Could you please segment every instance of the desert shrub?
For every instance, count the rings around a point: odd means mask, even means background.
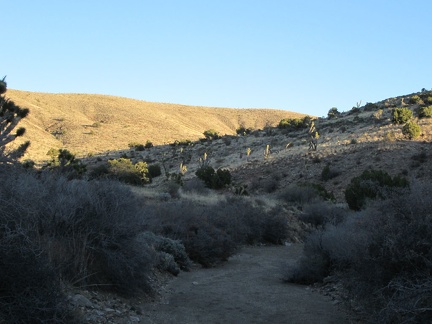
[[[364,110],[367,111],[374,111],[378,109],[378,106],[376,104],[372,103],[366,103],[364,107]]]
[[[331,108],[328,112],[327,117],[330,119],[334,119],[340,117],[341,114],[336,107]]]
[[[181,270],[189,271],[191,265],[191,261],[188,256],[185,249],[184,245],[180,241],[156,235],[150,232],[145,232],[139,235],[138,239],[153,247],[153,249],[159,253],[159,262],[158,267],[162,270],[168,271],[174,275],[178,275]]]
[[[313,201],[320,199],[318,192],[313,188],[309,186],[301,185],[290,185],[290,186],[282,190],[283,191],[279,194],[279,198],[286,202],[290,203],[294,203],[298,204],[302,206]]]
[[[154,146],[152,142],[149,140],[147,140],[144,146],[145,148],[149,149],[153,147]]]
[[[432,317],[432,280],[430,276],[430,266],[432,258],[432,244],[430,240],[432,233],[432,199],[429,193],[432,188],[429,184],[417,184],[403,194],[399,193],[384,201],[378,201],[361,212],[345,217],[344,221],[336,225],[329,225],[322,229],[313,233],[307,240],[304,247],[304,256],[296,266],[287,270],[286,277],[291,281],[310,283],[321,280],[333,271],[337,274],[349,294],[349,298],[354,298],[364,306],[364,313],[371,315],[370,321],[390,323],[409,322],[426,322]]]
[[[160,165],[158,164],[153,164],[148,166],[148,173],[151,178],[155,178],[161,175],[162,174]]]
[[[145,146],[143,144],[139,143],[138,143],[132,142],[134,143],[129,143],[128,145],[131,149],[135,149],[137,151],[143,151],[145,150]]]
[[[402,133],[406,138],[410,139],[414,139],[421,135],[421,128],[417,123],[413,121],[408,121],[402,128]]]
[[[154,256],[151,248],[136,240],[137,235],[142,229],[142,222],[138,201],[127,187],[112,181],[88,181],[78,180],[68,181],[62,176],[44,172],[37,177],[27,173],[1,174],[3,184],[0,188],[0,197],[8,217],[21,224],[25,224],[40,246],[62,279],[79,286],[94,285],[111,289],[126,295],[130,295],[140,292],[151,292],[149,278]]]
[[[282,209],[276,209],[266,210],[249,199],[237,195],[217,202],[209,206],[187,201],[176,201],[170,202],[156,208],[149,206],[149,210],[146,214],[148,218],[149,230],[160,235],[182,242],[190,259],[206,267],[210,267],[225,260],[234,253],[240,244],[252,244],[264,242],[279,244],[285,241],[288,235],[288,225]]]
[[[185,181],[181,189],[185,192],[190,192],[197,193],[203,195],[209,194],[210,190],[206,187],[205,183],[197,178],[192,178],[191,180]]]
[[[306,116],[302,118],[286,118],[281,120],[278,125],[278,128],[283,129],[293,129],[291,130],[307,128],[310,124],[311,120],[312,120],[310,116]]]
[[[217,227],[206,217],[206,207],[188,202],[176,201],[171,203],[167,203],[155,210],[151,210],[155,213],[148,220],[150,224],[150,230],[160,235],[182,242],[190,259],[201,264],[205,267],[210,267],[220,262],[225,260],[235,252],[237,245],[227,233],[221,229]]]
[[[150,182],[150,180],[148,172],[147,163],[143,162],[139,162],[134,165],[131,160],[126,158],[119,158],[121,159],[108,160],[110,177],[115,178],[123,182],[130,184],[136,185],[140,185],[145,184]]]
[[[411,104],[415,104],[419,103],[421,99],[420,96],[416,95],[414,95],[410,97],[409,102]]]
[[[327,202],[315,202],[305,206],[302,213],[298,218],[304,222],[311,224],[317,227],[322,226],[328,223],[333,224],[338,224],[342,222],[345,216],[345,212],[342,208],[338,207],[331,203]]]
[[[352,179],[345,191],[345,198],[350,209],[358,211],[364,207],[368,199],[376,199],[378,198],[383,199],[388,193],[396,188],[403,188],[408,186],[408,182],[405,178],[398,176],[391,177],[387,172],[379,170],[366,170],[359,176]]]
[[[413,114],[411,110],[407,108],[396,108],[392,110],[392,120],[394,124],[403,124],[407,122],[412,118]]]
[[[52,158],[43,168],[48,170],[60,172],[67,175],[69,179],[78,178],[82,175],[87,171],[87,167],[80,159],[76,159],[75,155],[69,151],[65,149],[50,149],[47,154]]]
[[[304,244],[303,255],[296,264],[285,268],[283,273],[285,281],[303,284],[310,284],[321,281],[330,274],[331,261],[328,255],[327,251],[323,250],[322,245],[322,241],[323,231],[316,231],[308,236]]]
[[[215,189],[221,189],[230,184],[231,182],[231,175],[229,170],[219,169],[216,172],[213,167],[209,166],[203,166],[196,171],[196,176],[203,181],[208,188]]]
[[[271,212],[266,214],[263,220],[263,232],[261,237],[261,241],[266,242],[273,244],[283,244],[287,238],[288,234],[288,226],[286,218],[281,210],[273,209]]]
[[[89,178],[92,179],[101,179],[106,178],[108,177],[110,172],[109,167],[110,166],[106,163],[104,163],[97,166],[90,170],[89,174]]]
[[[213,129],[209,129],[209,130],[204,131],[204,133],[203,133],[206,139],[210,140],[214,140],[220,138],[220,135],[218,131],[217,133],[217,131]]]
[[[336,177],[340,175],[340,172],[332,168],[331,169],[329,164],[327,164],[323,169],[321,175],[321,180],[326,181],[327,181]]]
[[[275,177],[270,177],[261,182],[260,185],[266,193],[271,193],[275,192],[278,188],[279,187],[279,183],[278,179],[274,178]]]
[[[429,107],[420,107],[418,111],[418,114],[419,118],[431,118],[432,116],[432,106],[427,106]]]
[[[10,219],[13,215],[2,210],[0,216],[0,318],[9,323],[56,323],[74,322],[71,310],[67,308],[66,298],[62,292],[59,277],[44,251],[34,242],[32,242],[33,236],[29,231],[18,224],[19,220]]]
[[[243,125],[241,126],[240,127],[236,129],[236,134],[239,135],[247,135],[251,133],[252,133],[253,129],[251,128],[247,128]]]

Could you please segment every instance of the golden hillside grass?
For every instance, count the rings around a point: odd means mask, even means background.
[[[203,132],[208,129],[214,129],[223,134],[235,134],[236,129],[241,125],[257,129],[262,128],[267,124],[276,125],[282,118],[291,118],[304,116],[304,114],[272,109],[242,109],[190,106],[175,104],[149,102],[113,96],[86,94],[53,94],[12,90],[8,90],[6,96],[22,107],[30,108],[30,115],[22,121],[20,126],[26,127],[27,131],[22,140],[31,140],[31,145],[25,158],[41,161],[47,158],[46,153],[51,148],[65,148],[78,155],[125,149],[132,142],[144,144],[148,139],[157,145],[185,139],[196,140],[203,137]]]

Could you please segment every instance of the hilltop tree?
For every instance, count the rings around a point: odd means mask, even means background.
[[[24,135],[25,131],[25,128],[21,127],[14,131],[20,121],[28,115],[29,111],[27,108],[21,108],[12,101],[4,97],[4,94],[7,90],[7,84],[4,77],[0,82],[0,164],[10,164],[15,162],[23,156],[30,144],[29,140],[14,149],[6,150],[6,146],[20,136]]]

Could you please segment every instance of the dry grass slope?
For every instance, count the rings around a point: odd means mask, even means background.
[[[242,109],[220,108],[189,106],[176,104],[148,102],[113,96],[85,94],[54,94],[31,92],[15,90],[8,90],[7,96],[17,104],[30,109],[30,116],[23,121],[22,125],[27,128],[27,133],[22,140],[30,140],[32,144],[26,157],[38,161],[45,160],[47,151],[51,148],[65,148],[78,155],[83,155],[127,148],[128,144],[132,142],[145,143],[148,139],[156,145],[183,139],[196,140],[200,138],[205,130],[213,128],[222,134],[235,134],[235,130],[241,125],[254,128],[263,128],[267,123],[275,125],[283,118],[304,116],[303,114],[273,109]]]

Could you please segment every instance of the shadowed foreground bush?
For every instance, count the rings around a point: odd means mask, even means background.
[[[154,250],[136,239],[143,227],[138,204],[130,190],[116,182],[104,181],[100,182],[94,181],[90,182],[79,180],[68,181],[63,177],[45,173],[38,178],[30,174],[19,172],[1,172],[0,198],[3,203],[1,224],[6,227],[9,218],[24,226],[30,240],[46,253],[51,265],[57,270],[61,278],[79,286],[96,285],[110,289],[126,295],[132,295],[138,292],[151,292],[148,277],[155,261]]]
[[[288,234],[287,221],[282,210],[266,210],[262,207],[255,205],[252,200],[241,197],[235,197],[219,201],[210,206],[186,201],[177,201],[157,206],[147,206],[147,214],[150,231],[183,242],[189,256],[192,260],[201,264],[207,268],[229,258],[236,250],[240,244],[250,244],[264,242],[279,244],[285,240]]]
[[[2,212],[1,216],[0,241],[0,321],[7,323],[63,323],[71,321],[73,317],[67,306],[66,299],[60,287],[60,281],[56,273],[50,264],[47,255],[31,242],[29,235],[26,230],[20,227],[14,220],[9,218]]]
[[[330,273],[336,273],[350,294],[350,298],[354,298],[363,305],[366,314],[371,314],[371,320],[381,322],[429,322],[432,317],[432,240],[432,207],[431,184],[421,185],[416,183],[410,191],[385,201],[379,201],[360,212],[349,212],[345,217],[345,221],[335,225],[330,224],[312,234],[305,243],[304,256],[296,266],[286,271],[286,279],[293,282],[308,283],[320,281]]]

